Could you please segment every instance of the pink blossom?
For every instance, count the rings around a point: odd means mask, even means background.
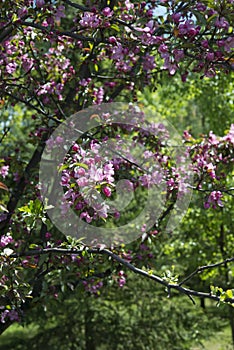
[[[198,2],[200,3],[197,3],[196,7],[198,11],[203,12],[205,11],[207,7],[206,6],[205,4]]]
[[[70,207],[71,207],[72,203],[71,201],[67,202],[69,201],[64,201],[60,206],[61,210],[61,214],[64,215],[68,212]]]
[[[48,241],[51,237],[52,236],[50,232],[46,232],[45,237]]]
[[[156,170],[156,172],[155,170],[152,174],[152,181],[154,185],[158,185],[162,182],[163,176],[162,172]]]
[[[17,67],[17,63],[15,62],[10,62],[12,63],[8,63],[6,67],[6,70],[8,74],[13,74],[15,71]]]
[[[48,150],[49,150],[53,149],[54,145],[54,140],[52,136],[46,141],[46,143]]]
[[[17,15],[18,13],[18,17],[21,18],[25,16],[28,12],[28,11],[27,7],[23,7],[19,9]]]
[[[103,15],[107,17],[111,17],[113,15],[113,11],[108,7],[105,7],[102,11]]]
[[[127,10],[135,9],[134,8],[134,4],[132,4],[129,0],[125,0],[125,5]]]
[[[88,85],[91,81],[91,79],[89,78],[85,79],[81,79],[79,82],[80,85],[84,87],[88,86]]]
[[[122,287],[126,284],[126,276],[123,270],[120,270],[118,273],[119,279],[118,277],[118,281],[119,287],[123,288]]]
[[[129,61],[120,61],[116,63],[116,66],[120,72],[124,72],[125,73],[131,70],[131,65],[129,65]]]
[[[164,64],[163,68],[168,70],[170,75],[174,75],[176,72],[178,68],[177,64],[174,62],[168,57],[166,59],[165,57]]]
[[[64,140],[63,137],[59,136],[57,136],[55,140],[54,139],[55,144],[59,145],[62,144]]]
[[[200,27],[198,26],[195,27],[194,22],[192,20],[188,20],[184,23],[181,23],[178,27],[179,31],[179,35],[185,36],[192,37],[196,36],[199,32],[200,31]]]
[[[212,67],[209,68],[209,69],[205,71],[205,76],[211,78],[215,77],[216,73],[215,69]]]
[[[174,190],[173,189],[175,185],[175,182],[173,178],[169,179],[167,182],[167,186],[168,186],[170,190]]]
[[[232,51],[230,50],[234,48],[234,36],[232,36],[228,38],[224,41],[224,49],[226,52],[230,52]]]
[[[75,207],[76,210],[80,210],[83,209],[84,205],[84,203],[82,202],[78,202]]]
[[[185,140],[190,140],[192,137],[190,133],[186,130],[183,132],[183,138],[184,136]]]
[[[4,235],[6,236],[1,236],[0,243],[0,247],[4,247],[13,242],[14,241],[12,237],[9,235]]]
[[[145,174],[139,177],[139,180],[144,187],[148,188],[150,184],[151,180],[151,176],[147,174]]]
[[[112,163],[108,163],[104,165],[103,169],[105,180],[109,183],[110,183],[114,181],[114,177],[113,176],[115,172],[114,171],[114,167]]]
[[[218,47],[223,47],[225,44],[225,40],[221,39],[223,40],[218,40],[217,43]]]
[[[218,17],[215,22],[215,26],[220,29],[223,29],[228,30],[229,28],[229,24],[227,20],[223,17],[219,18],[221,17]]]
[[[81,220],[83,217],[85,219],[87,223],[90,223],[92,220],[91,216],[87,213],[89,212],[82,212],[80,215]]]
[[[180,61],[185,57],[184,50],[180,49],[175,49],[173,52],[174,57],[176,62],[179,62]]]
[[[103,87],[98,88],[95,92],[94,90],[95,104],[101,104],[103,101],[105,92],[104,91]]]
[[[211,208],[210,207],[211,205],[213,209],[215,209],[217,204],[219,207],[223,207],[223,204],[221,200],[223,196],[221,192],[219,191],[212,191],[209,196],[207,200],[204,204],[205,209]]]
[[[147,159],[153,156],[155,154],[151,151],[147,150],[148,151],[144,151],[143,156],[146,160]]]
[[[25,57],[23,57],[22,60],[22,65],[23,69],[27,72],[32,68],[33,64],[33,59]]]
[[[75,143],[72,147],[72,149],[74,152],[78,152],[80,148],[79,149],[79,145]]]
[[[109,42],[113,44],[117,43],[117,41],[116,37],[112,36],[109,37]]]
[[[89,172],[89,177],[91,181],[99,182],[103,181],[104,177],[103,170],[104,169],[98,168],[94,165],[92,164],[90,168],[88,174]]]
[[[76,181],[78,185],[78,186],[83,187],[88,186],[89,182],[87,178],[88,177],[83,176],[85,177],[81,177]]]
[[[95,14],[90,12],[85,12],[82,17],[82,18],[79,22],[81,26],[85,27],[96,28],[101,24],[101,21],[98,15]]]
[[[105,195],[106,197],[110,197],[111,195],[111,189],[109,187],[105,186],[102,190],[102,191]]]
[[[119,277],[118,283],[120,288],[122,288],[126,283],[126,278],[125,277],[121,277],[120,279]]]
[[[93,206],[93,210],[94,208],[98,215],[98,216],[102,218],[107,218],[108,214],[108,212],[109,206],[107,204],[101,203],[94,203]]]
[[[115,219],[119,219],[120,217],[120,213],[117,211],[114,212],[114,217]]]
[[[36,0],[36,7],[40,8],[44,6],[45,4],[45,0]]]
[[[124,50],[121,44],[118,43],[116,47],[115,45],[111,50],[112,52],[111,59],[118,60],[123,60],[124,56]]]
[[[56,9],[55,16],[55,20],[58,21],[62,18],[65,18],[66,17],[64,11],[65,11],[65,7],[62,5],[61,5]]]
[[[206,40],[202,40],[201,43],[202,47],[206,48],[207,50],[209,47],[209,42],[206,38]]]
[[[147,71],[153,70],[156,66],[155,62],[155,58],[154,56],[150,56],[148,53],[147,55],[143,57],[143,69]]]
[[[8,175],[9,171],[9,165],[5,165],[7,166],[2,166],[0,169],[0,175],[4,178]]]
[[[209,52],[208,54],[207,52],[206,59],[209,61],[213,61],[215,56],[213,52]]]
[[[231,124],[230,130],[228,134],[222,138],[224,139],[222,140],[230,142],[234,145],[234,124]]]
[[[163,43],[163,44],[160,45],[158,49],[158,51],[161,55],[162,58],[168,57],[169,55],[168,51],[168,47],[167,45]]]
[[[5,323],[7,318],[8,318],[12,321],[17,321],[18,323],[19,319],[19,316],[17,311],[15,310],[4,310],[1,315],[1,322],[4,323]]]
[[[211,131],[210,130],[209,137],[209,142],[213,145],[218,145],[219,141],[219,140],[215,134]]]
[[[74,172],[74,177],[77,178],[85,176],[86,171],[85,170],[84,168],[79,167],[75,167]]]
[[[173,18],[171,19],[175,22],[174,23],[178,24],[180,21],[182,14],[180,13],[173,13],[171,17]]]

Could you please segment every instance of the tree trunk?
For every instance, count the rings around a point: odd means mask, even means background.
[[[85,349],[88,350],[96,350],[96,347],[94,335],[94,329],[92,319],[94,314],[92,310],[88,307],[87,308],[85,315]]]
[[[205,300],[206,299],[202,298],[200,300],[200,305],[204,310],[205,308]]]

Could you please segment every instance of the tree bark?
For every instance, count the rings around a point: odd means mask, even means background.
[[[94,330],[93,323],[92,319],[94,314],[93,310],[91,310],[87,302],[87,307],[85,315],[85,349],[88,350],[96,350],[96,347],[94,335]]]

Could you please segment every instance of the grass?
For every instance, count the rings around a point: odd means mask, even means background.
[[[12,350],[14,347],[14,350],[27,350],[28,348],[26,344],[25,345],[25,340],[34,338],[33,337],[37,334],[39,330],[38,326],[31,324],[27,327],[23,327],[17,324],[14,324],[6,330],[1,336],[0,346],[0,350]],[[229,326],[226,326],[223,330],[214,334],[210,339],[203,342],[203,346],[197,347],[192,347],[191,350],[234,350],[231,339],[231,330]]]
[[[232,344],[231,334],[231,330],[229,326],[227,326],[221,331],[217,333],[211,338],[210,339],[203,342],[203,347],[198,347],[190,349],[192,350],[234,350],[234,346]]]
[[[8,328],[1,336],[0,346],[0,350],[12,350],[14,345],[14,350],[23,349],[22,347],[25,339],[30,339],[34,337],[38,332],[38,326],[31,324],[27,327],[23,327],[17,324],[14,324]]]

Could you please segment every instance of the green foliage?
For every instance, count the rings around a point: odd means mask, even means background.
[[[165,302],[161,294],[151,281],[144,282],[130,273],[128,286],[117,290],[116,285],[111,285],[98,297],[81,297],[78,287],[73,294],[68,294],[61,300],[52,299],[44,310],[40,306],[33,310],[30,318],[33,322],[30,329],[36,326],[34,334],[26,337],[16,344],[10,337],[4,345],[4,350],[8,350],[11,346],[18,350],[35,349],[54,350],[58,348],[62,350],[81,350],[86,349],[107,350],[148,350],[155,349],[162,350],[169,347],[173,350],[190,349],[201,344],[202,340],[226,324],[222,319],[216,316],[216,322],[209,322],[213,309],[205,311],[198,306],[191,306],[191,301],[185,297],[179,298],[175,296]]]
[[[188,81],[184,83],[181,82],[179,77],[175,77],[172,84],[169,78],[163,77],[160,85],[158,85],[156,92],[153,93],[146,87],[144,93],[139,93],[139,98],[141,102],[149,108],[158,116],[163,119],[165,118],[171,122],[181,133],[187,128],[196,138],[202,133],[207,133],[211,130],[216,134],[221,135],[227,130],[233,120],[234,110],[234,98],[233,91],[234,89],[233,74],[229,76],[223,75],[219,75],[212,80],[205,78],[201,79],[196,75],[190,74]]]

